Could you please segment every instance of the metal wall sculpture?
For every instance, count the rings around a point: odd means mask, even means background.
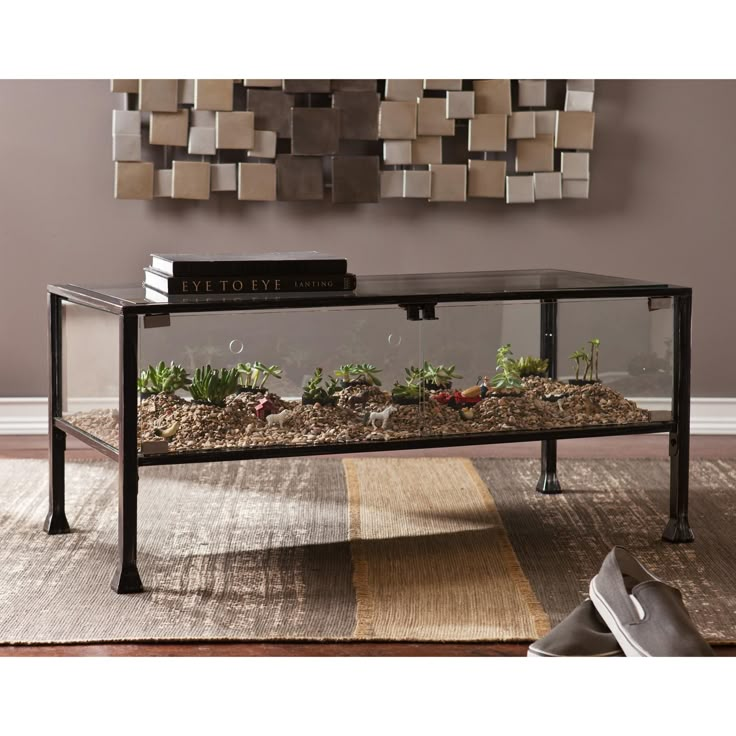
[[[206,201],[217,192],[234,192],[241,201],[320,201],[328,197],[335,203],[360,203],[392,198],[456,201],[498,198],[512,204],[589,196],[589,156],[594,144],[594,80],[148,80],[111,80],[112,92],[125,94],[125,109],[113,110],[113,154],[116,199],[150,199],[157,197]]]

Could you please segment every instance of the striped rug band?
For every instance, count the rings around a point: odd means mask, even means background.
[[[350,509],[350,535],[353,558],[353,583],[357,599],[354,637],[398,640],[435,639],[475,640],[501,638],[508,640],[536,638],[549,630],[549,621],[521,569],[489,492],[470,461],[450,458],[428,459],[368,459],[344,459]]]

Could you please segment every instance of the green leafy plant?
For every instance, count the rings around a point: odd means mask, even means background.
[[[496,367],[497,371],[491,381],[491,385],[494,389],[517,391],[523,389],[524,385],[520,376],[516,361],[512,357],[512,353],[510,344],[506,344],[497,349],[496,362]]]
[[[404,384],[399,384],[398,382],[393,385],[391,393],[392,399],[399,403],[417,403],[421,401],[426,397],[426,393],[422,385],[408,382]]]
[[[186,371],[183,367],[172,362],[167,366],[162,360],[157,366],[149,365],[147,369],[141,371],[137,384],[139,392],[149,394],[172,393],[180,389],[187,388],[191,382]]]
[[[424,369],[412,366],[405,369],[406,380],[404,384],[396,382],[392,388],[391,394],[393,399],[398,403],[418,403],[426,398],[425,377]]]
[[[589,341],[591,347],[590,356],[590,380],[598,381],[599,379],[598,371],[599,361],[599,357],[600,339],[594,338]]]
[[[593,338],[589,340],[590,348],[589,354],[584,346],[579,349],[570,355],[570,359],[574,361],[575,367],[575,380],[580,380],[580,368],[582,363],[584,367],[582,381],[599,381],[599,372],[598,374],[600,340],[597,338]]]
[[[335,377],[346,384],[353,382],[369,385],[381,386],[381,382],[377,375],[382,370],[371,364],[363,363],[361,364],[349,364],[341,365],[335,372]]]
[[[549,360],[531,356],[523,356],[514,361],[517,371],[522,378],[532,376],[545,376],[549,367]]]
[[[424,381],[424,373],[422,367],[418,368],[413,366],[409,366],[411,367],[405,369],[406,381],[406,385],[422,385]]]
[[[581,362],[584,366],[583,380],[585,380],[585,375],[587,375],[588,367],[590,363],[590,358],[584,348],[580,348],[570,355],[570,359],[574,362],[575,380],[580,380],[580,374]]]
[[[422,385],[426,388],[441,389],[450,388],[453,380],[462,378],[462,376],[456,373],[456,369],[455,365],[448,366],[440,365],[434,365],[426,360],[421,367],[416,367],[412,366],[406,369],[407,383]]]
[[[252,362],[240,363],[235,367],[239,375],[240,385],[245,388],[261,390],[265,390],[265,386],[269,378],[282,379],[282,369],[276,365],[267,366],[259,361]]]
[[[435,366],[427,361],[425,361],[422,369],[424,374],[424,380],[425,386],[431,385],[439,389],[446,388],[450,388],[453,380],[460,379],[463,377],[456,373],[456,365],[445,366],[440,364]]]
[[[357,380],[362,383],[373,386],[381,386],[381,382],[377,375],[381,370],[374,365],[366,363],[354,365],[357,372]]]
[[[252,384],[253,368],[253,364],[249,362],[242,362],[237,364],[236,369],[239,375],[239,385],[245,388],[255,388]]]
[[[196,369],[189,390],[194,400],[218,406],[223,405],[226,397],[236,391],[240,373],[237,367],[230,369],[214,369],[209,365]]]
[[[328,405],[335,404],[337,400],[336,394],[339,390],[339,385],[336,379],[332,376],[325,377],[322,368],[317,368],[308,380],[303,388],[302,403],[309,404],[319,403],[323,405]],[[321,385],[326,378],[325,386]]]
[[[259,388],[263,389],[268,379],[272,378],[278,380],[282,380],[282,369],[277,365],[264,366],[263,370],[263,374]]]
[[[340,366],[335,370],[335,374],[336,378],[345,382],[345,383],[349,383],[351,379],[352,375],[357,374],[357,368],[356,364],[345,364]]]

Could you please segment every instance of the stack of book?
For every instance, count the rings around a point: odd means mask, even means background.
[[[356,288],[356,276],[347,272],[347,260],[314,251],[238,255],[152,254],[151,266],[145,268],[144,286],[154,299],[157,294],[202,296],[222,294],[242,294],[298,292],[350,291]]]

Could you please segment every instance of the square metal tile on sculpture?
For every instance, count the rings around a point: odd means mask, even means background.
[[[153,145],[160,145],[184,147],[188,145],[189,119],[189,110],[185,108],[174,113],[156,112],[151,112],[149,127],[149,143]]]
[[[417,120],[417,136],[453,136],[455,132],[455,124],[454,120],[447,117],[447,101],[443,98],[423,98],[418,101]]]
[[[340,110],[340,136],[347,140],[376,140],[378,136],[378,124],[380,97],[378,93],[374,92],[337,91],[332,94],[332,103],[333,107]]]
[[[337,153],[339,148],[340,128],[340,111],[333,108],[298,108],[292,108],[291,114],[292,124],[292,154],[308,156],[319,155],[327,155]]]
[[[401,139],[405,140],[417,138],[417,103],[409,101],[385,101],[380,102],[379,115],[379,136],[384,139]]]
[[[249,111],[218,112],[216,114],[216,149],[245,150],[252,148],[255,142],[254,113]]]
[[[428,200],[431,196],[431,189],[432,175],[431,171],[425,170],[406,170],[400,173],[403,173],[403,189],[402,196],[405,198],[418,198]]]
[[[323,166],[321,157],[313,157],[281,154],[277,156],[276,162],[277,184],[278,199],[287,201],[324,200]]]
[[[195,162],[174,160],[172,167],[172,197],[178,199],[207,200],[210,196],[210,164],[206,162]]]
[[[480,114],[476,113],[475,117],[469,121],[468,136],[468,150],[473,151],[493,151],[502,152],[507,150],[507,114]]]
[[[467,167],[462,164],[442,164],[438,165],[430,165],[431,181],[430,201],[465,201],[467,197]]]
[[[505,198],[506,173],[506,161],[500,160],[474,160],[468,160],[468,196],[482,198]]]
[[[246,109],[255,113],[255,128],[261,130],[273,130],[282,138],[291,138],[291,109],[295,104],[294,95],[287,94],[280,90],[255,88],[247,90]]]
[[[375,156],[333,156],[331,161],[332,183],[332,203],[373,203],[378,201],[380,190],[379,158]]]
[[[277,169],[275,164],[269,163],[239,163],[238,168],[238,199],[249,201],[275,201],[277,197]]]
[[[152,162],[115,162],[115,172],[114,195],[115,199],[141,199],[150,200],[153,196],[154,168]]]
[[[195,79],[194,102],[194,107],[199,110],[222,111],[233,111],[233,80],[205,80]]]

